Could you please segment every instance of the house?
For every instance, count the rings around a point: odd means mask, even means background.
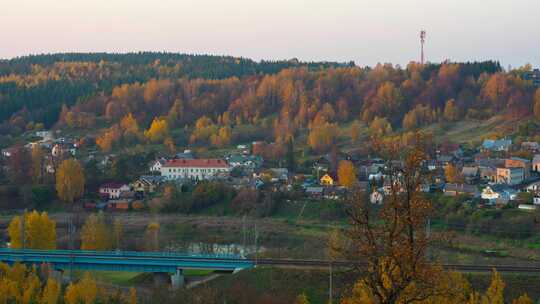
[[[373,204],[382,204],[384,199],[383,195],[380,191],[374,190],[370,195],[370,202]]]
[[[540,144],[537,142],[522,142],[521,146],[521,150],[528,151],[536,152],[540,151]]]
[[[102,198],[107,199],[116,199],[120,198],[123,193],[129,192],[132,190],[131,189],[128,185],[123,183],[111,182],[112,183],[107,183],[100,186],[99,190],[99,194]]]
[[[50,141],[51,141],[54,139],[54,135],[52,131],[47,130],[43,130],[41,131],[36,131],[35,134],[36,137],[40,137],[42,138],[41,142]]]
[[[523,79],[527,81],[531,81],[531,83],[535,86],[540,86],[540,69],[533,69],[535,70],[525,72],[523,75]]]
[[[225,160],[219,159],[175,159],[166,162],[161,168],[160,173],[168,180],[188,179],[195,180],[205,180],[220,173],[228,174],[230,172],[231,168]]]
[[[271,173],[273,177],[272,179],[277,179],[277,181],[286,182],[288,181],[289,177],[289,172],[287,168],[270,168],[269,170]]]
[[[517,185],[522,183],[524,179],[524,172],[523,168],[497,168],[496,183],[501,184],[513,185]]]
[[[320,184],[326,186],[333,186],[335,182],[335,179],[329,174],[324,174],[320,179]]]
[[[501,203],[505,205],[508,201],[517,199],[517,192],[513,189],[507,186],[503,185],[494,185],[492,186],[488,186],[483,189],[481,194],[481,198],[488,201],[492,204]]]
[[[479,167],[475,166],[464,166],[461,173],[465,180],[467,184],[473,184],[477,182],[480,176],[480,172]]]
[[[184,150],[184,151],[175,155],[175,159],[193,159],[195,158],[193,152],[190,150]]]
[[[132,188],[137,194],[142,195],[149,193],[154,193],[157,189],[165,180],[163,176],[151,176],[145,175],[147,176],[141,176],[139,179],[132,183]]]
[[[324,189],[323,187],[315,187],[311,186],[306,188],[305,191],[307,195],[313,198],[319,199],[323,197]]]
[[[540,154],[536,154],[533,158],[532,165],[532,170],[536,172],[540,172]]]
[[[495,203],[495,202],[500,196],[500,194],[499,193],[494,191],[490,186],[488,186],[484,188],[481,193],[481,198],[485,200],[487,200],[491,203]]]
[[[62,142],[54,145],[51,151],[52,156],[55,157],[62,157],[68,155],[75,156],[76,152],[76,145],[71,144],[66,142]]]
[[[510,148],[512,144],[512,140],[503,139],[501,140],[497,140],[485,139],[482,145],[482,150],[487,151],[497,151],[499,152],[504,151],[508,151]]]
[[[160,158],[155,160],[150,163],[149,170],[150,172],[154,172],[156,173],[161,172],[161,169],[163,165],[167,162],[167,159],[163,158]]]
[[[263,163],[263,159],[261,156],[257,155],[249,155],[235,154],[228,157],[227,156],[227,160],[230,166],[235,167],[241,167],[251,169],[256,169],[261,167]]]
[[[512,157],[508,159],[505,159],[505,165],[503,165],[507,168],[523,168],[523,178],[527,180],[530,176],[530,172],[532,168],[531,162],[530,160],[516,157]]]
[[[444,194],[448,196],[466,195],[475,197],[478,196],[478,191],[476,187],[476,186],[464,184],[446,183],[444,189]]]
[[[527,192],[532,193],[540,193],[540,181],[537,181],[530,183],[525,186],[524,188]]]

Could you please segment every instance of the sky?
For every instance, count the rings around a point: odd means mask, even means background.
[[[529,63],[536,67],[540,66],[540,17],[540,1],[536,0],[0,0],[0,58],[10,58],[23,55],[59,52],[116,52],[159,51],[240,56],[255,59],[287,59],[296,58],[306,61],[354,61],[361,66],[388,63],[405,65],[412,60],[418,61],[420,56],[419,30],[427,30],[426,57],[430,62],[451,61],[498,60],[505,68],[509,65],[516,67]]]

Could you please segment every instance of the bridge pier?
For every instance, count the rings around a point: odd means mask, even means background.
[[[176,273],[171,275],[170,280],[171,278],[171,283],[172,289],[176,290],[177,289],[183,288],[185,284],[185,280],[184,276],[183,271],[182,269],[177,269]]]
[[[170,286],[171,286],[173,290],[179,289],[184,287],[185,284],[185,280],[182,269],[177,269],[176,273],[171,274],[162,272],[156,273],[153,274],[154,284],[157,288],[158,287],[168,286],[170,281]]]
[[[153,279],[155,288],[156,287],[160,287],[167,286],[169,283],[169,274],[164,272],[160,272],[156,273],[153,273]]]

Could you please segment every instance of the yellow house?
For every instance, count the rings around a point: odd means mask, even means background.
[[[334,185],[334,179],[328,174],[326,174],[320,178],[320,183],[321,185],[330,186]]]

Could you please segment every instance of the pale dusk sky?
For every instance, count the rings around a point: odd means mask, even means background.
[[[447,59],[454,61],[499,60],[505,66],[518,66],[529,63],[540,67],[540,0],[293,0],[68,0],[0,0],[0,59],[31,54],[61,52],[117,52],[154,51],[241,56],[256,59],[284,59],[297,58],[301,60],[355,61],[359,65],[373,65],[379,62],[389,62],[403,65],[412,60],[419,60],[419,30],[427,30],[426,56],[428,60],[437,62]]]

